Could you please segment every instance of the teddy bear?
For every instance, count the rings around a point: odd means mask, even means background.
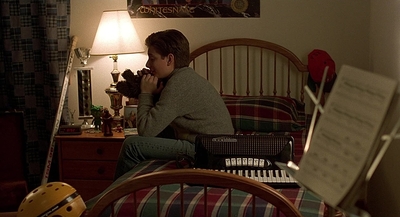
[[[127,69],[122,73],[122,77],[126,80],[117,82],[116,87],[116,88],[120,93],[126,97],[131,98],[137,98],[140,93],[140,84],[142,77],[143,74],[147,74],[150,73],[147,69],[140,70],[141,74],[140,76],[139,72],[135,74],[129,69]]]

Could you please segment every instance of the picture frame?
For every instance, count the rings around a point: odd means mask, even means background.
[[[229,18],[260,18],[260,0],[183,0],[127,0],[127,7],[131,17],[134,18],[222,18],[220,17]]]
[[[127,105],[125,106],[124,107],[124,128],[137,128],[136,124],[137,118],[136,120],[137,114],[137,105]]]

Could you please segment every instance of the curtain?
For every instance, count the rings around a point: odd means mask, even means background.
[[[15,110],[24,112],[24,126],[26,135],[25,154],[27,169],[26,176],[29,190],[40,185],[44,169],[54,123],[58,107],[64,76],[67,66],[70,39],[69,35],[70,29],[70,0],[14,0],[1,0],[0,18],[1,24],[0,37],[1,41],[0,48],[0,110],[5,111]],[[52,170],[57,167],[51,166]]]

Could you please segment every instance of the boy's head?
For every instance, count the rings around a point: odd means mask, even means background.
[[[175,68],[180,68],[189,66],[190,60],[190,52],[189,43],[187,39],[180,31],[174,29],[165,30],[153,33],[146,38],[145,43],[148,48],[152,47],[164,58],[170,54],[174,55],[175,64]]]

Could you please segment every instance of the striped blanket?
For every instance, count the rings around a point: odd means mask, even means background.
[[[203,187],[184,185],[184,194],[183,206],[181,206],[180,184],[172,184],[160,187],[160,197],[162,201],[158,210],[157,207],[157,188],[144,189],[136,193],[136,201],[134,195],[130,194],[122,198],[115,204],[113,209],[114,215],[119,217],[132,216],[134,207],[137,207],[137,216],[155,216],[172,217],[179,216],[183,212],[185,216],[196,216],[200,217],[209,216],[231,216],[248,216],[277,216],[276,210],[268,203],[260,199],[254,200],[249,194],[233,189],[231,199],[232,204],[229,211],[228,200],[228,189],[208,187],[206,191],[207,197],[207,208],[204,207],[205,199],[205,192]],[[277,189],[283,194],[299,209],[303,216],[310,217],[323,217],[325,207],[322,201],[310,193],[300,188],[294,189]],[[149,160],[141,163],[126,174],[114,182],[105,192],[124,181],[133,177],[152,172],[171,169],[176,169],[175,161],[155,160]],[[86,202],[88,209],[92,207],[94,203],[103,193]]]

